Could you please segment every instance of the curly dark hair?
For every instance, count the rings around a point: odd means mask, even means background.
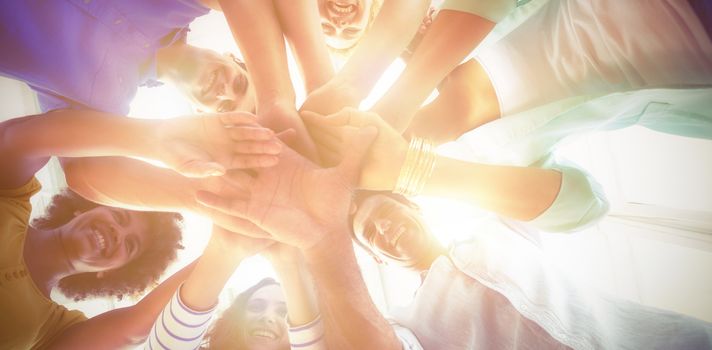
[[[139,295],[149,287],[156,285],[160,276],[165,270],[176,258],[177,250],[184,248],[180,243],[182,236],[182,214],[167,212],[141,212],[148,219],[149,230],[153,232],[143,253],[122,267],[104,272],[103,277],[98,278],[96,273],[80,273],[62,278],[58,284],[59,289],[68,297],[76,301],[83,300],[89,297],[100,297],[113,296],[121,300],[124,295],[135,296]],[[103,206],[86,199],[69,189],[65,189],[54,195],[43,216],[34,219],[31,223],[33,227],[43,230],[57,228],[71,221],[76,211],[83,212]]]
[[[202,349],[237,349],[235,350],[245,349],[245,340],[242,336],[245,322],[245,312],[248,300],[255,292],[264,287],[272,285],[279,285],[279,283],[273,279],[268,277],[263,279],[256,284],[239,294],[228,308],[224,311],[219,319],[215,321],[211,328],[205,337],[205,342]]]

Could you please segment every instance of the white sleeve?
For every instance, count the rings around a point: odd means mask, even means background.
[[[215,307],[205,311],[200,311],[192,310],[181,301],[179,288],[159,316],[154,325],[144,347],[146,349],[173,349],[177,350],[184,349],[195,349],[199,347],[202,341],[211,319],[214,314]]]
[[[400,325],[396,323],[391,320],[390,322],[393,329],[397,338],[398,338],[402,345],[402,350],[423,350],[423,348],[419,342],[417,338],[411,330]]]
[[[326,345],[324,341],[324,326],[319,314],[316,319],[304,325],[296,327],[289,326],[289,333],[290,346],[292,350],[321,350],[326,349]]]
[[[609,209],[609,204],[602,186],[591,176],[573,163],[555,159],[555,157],[550,155],[541,167],[561,171],[562,181],[559,192],[551,206],[529,223],[542,230],[550,232],[566,232],[580,230],[592,225],[606,215]]]

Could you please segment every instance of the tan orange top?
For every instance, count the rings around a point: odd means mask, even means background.
[[[28,227],[31,210],[30,198],[42,188],[40,184],[35,178],[20,188],[9,190],[0,190],[0,349],[42,349],[52,342],[55,337],[74,324],[87,319],[80,311],[71,311],[44,296],[29,276],[23,256],[23,249]]]

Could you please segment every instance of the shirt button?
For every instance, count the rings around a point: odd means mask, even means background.
[[[82,1],[86,4],[89,4],[92,0],[84,0]]]
[[[117,25],[121,24],[123,21],[122,19],[118,19],[114,21],[114,24]]]
[[[150,45],[147,43],[145,43],[144,46],[144,48],[148,48]]]

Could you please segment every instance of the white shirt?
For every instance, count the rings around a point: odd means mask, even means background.
[[[530,240],[525,239],[517,227],[496,220],[478,227],[474,240],[455,245],[448,257],[439,257],[434,263],[411,305],[393,310],[392,315],[398,324],[411,330],[423,349],[533,349],[707,349],[712,348],[712,325],[693,318],[602,295],[557,269]]]
[[[686,0],[623,1],[619,0],[551,0],[532,2],[515,11],[526,13],[527,19],[522,21],[502,39],[480,50],[476,58],[482,65],[492,81],[499,100],[502,115],[508,115],[565,98],[582,95],[599,96],[615,92],[654,87],[674,87],[712,84],[712,42]]]

